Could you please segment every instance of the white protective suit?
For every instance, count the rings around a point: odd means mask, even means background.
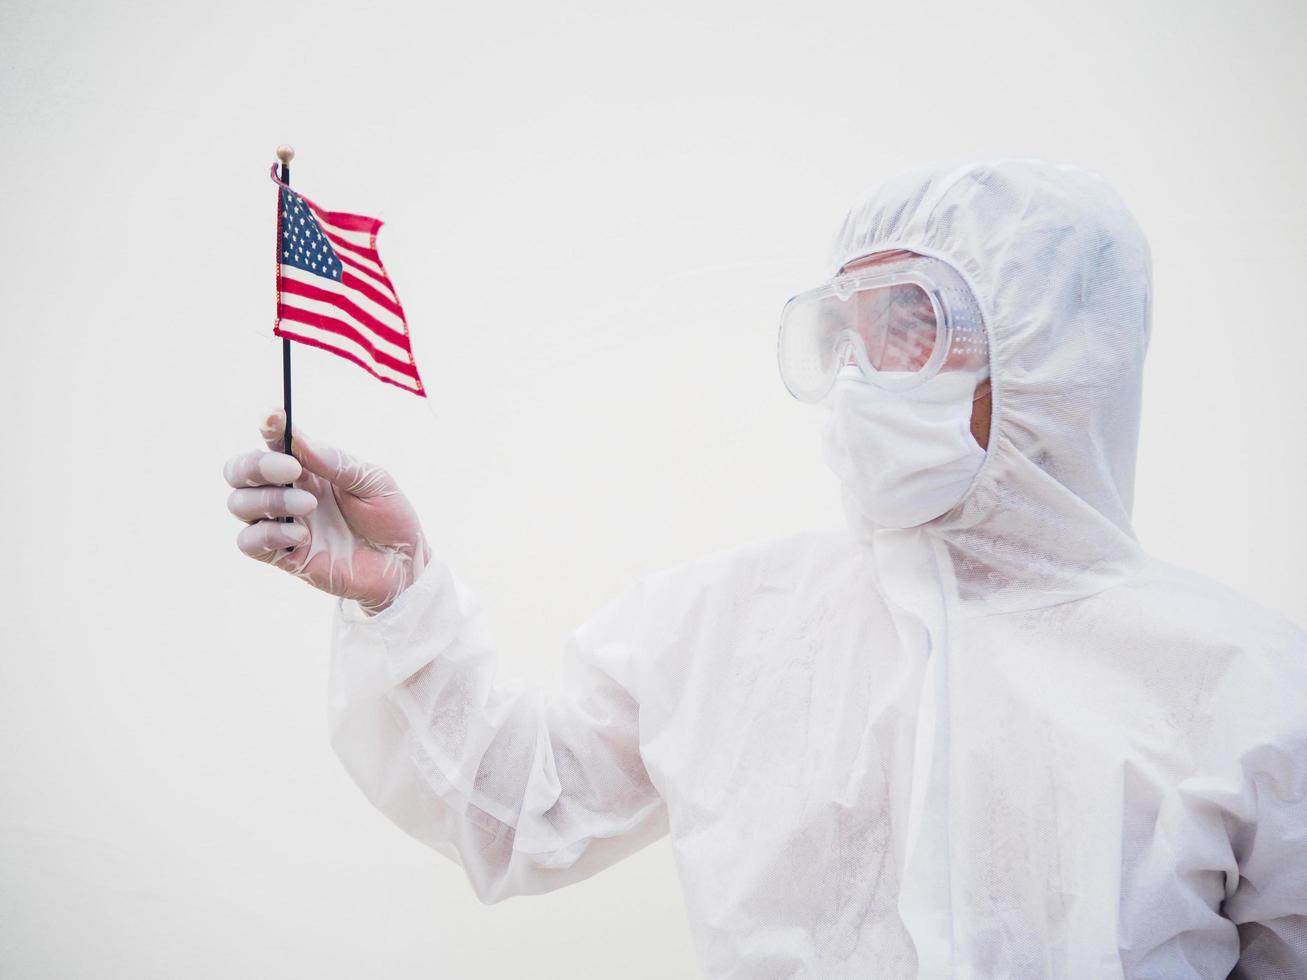
[[[333,637],[332,739],[339,756],[369,798],[407,832],[460,862],[483,901],[548,890],[585,877],[669,831],[707,974],[726,978],[959,977],[1307,977],[1307,641],[1297,628],[1215,584],[1145,556],[1131,531],[1130,510],[1151,292],[1148,245],[1115,194],[1096,175],[1029,160],[915,172],[888,182],[848,215],[832,267],[890,246],[945,258],[970,277],[990,330],[993,406],[989,450],[958,506],[920,528],[877,528],[846,493],[852,533],[803,533],[707,558],[642,580],[573,634],[560,694],[500,682],[475,601],[437,559],[388,610],[369,620],[350,602],[339,602]],[[848,432],[831,453],[837,472],[857,473]]]

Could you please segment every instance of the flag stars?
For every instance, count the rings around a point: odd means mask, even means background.
[[[278,246],[282,253],[279,263],[279,274],[306,284],[318,284],[331,279],[330,294],[347,298],[356,292],[370,293],[368,286],[353,287],[344,281],[343,248],[354,248],[354,242],[366,243],[368,237],[359,235],[363,228],[345,230],[332,223],[343,219],[319,211],[288,188],[281,186],[278,219]],[[387,336],[402,352],[398,362],[389,357],[384,365],[377,358],[366,355],[356,361],[379,378],[420,396],[426,394],[417,376],[402,314],[397,314],[398,330],[406,336],[397,340],[392,332]],[[306,318],[302,309],[297,322],[294,293],[278,294],[278,316],[282,324],[303,322]],[[373,330],[374,326],[359,319],[353,319],[361,333]],[[347,322],[351,320],[351,314],[339,309],[334,315]],[[328,351],[344,353],[333,344],[322,343]],[[279,280],[280,284],[295,289],[290,283]],[[383,273],[381,285],[388,286]],[[369,246],[375,250],[375,237]],[[337,245],[342,240],[350,244]]]
[[[282,257],[284,265],[337,281],[342,271],[341,263],[326,234],[311,210],[298,196],[283,188],[283,208],[281,212]]]

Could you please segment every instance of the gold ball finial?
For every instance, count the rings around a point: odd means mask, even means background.
[[[288,144],[282,144],[277,147],[276,154],[280,162],[284,165],[288,165],[293,160],[295,153],[294,149]]]

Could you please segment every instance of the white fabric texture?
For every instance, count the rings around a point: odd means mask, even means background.
[[[829,408],[825,432],[827,463],[839,478],[850,502],[866,520],[881,527],[912,528],[943,515],[964,497],[981,468],[985,455],[969,430],[977,377],[971,372],[943,372],[911,390],[887,391],[863,380],[859,367],[842,369],[828,398]]]
[[[707,975],[720,978],[841,977],[1307,977],[1307,639],[1296,627],[1215,584],[1145,556],[1131,531],[1130,509],[1151,286],[1147,243],[1118,198],[1099,177],[1036,161],[1002,161],[916,171],[886,183],[848,215],[832,265],[891,246],[947,258],[971,279],[990,331],[993,407],[990,446],[962,501],[922,527],[886,528],[851,506],[852,533],[804,533],[714,556],[643,579],[574,633],[558,691],[535,691],[501,679],[476,602],[437,558],[389,609],[368,620],[349,600],[338,604],[333,635],[332,744],[367,797],[407,832],[460,862],[483,901],[551,889],[587,876],[669,831]]]

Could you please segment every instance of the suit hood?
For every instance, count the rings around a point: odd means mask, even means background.
[[[885,182],[849,211],[834,242],[831,271],[872,252],[905,249],[944,259],[966,276],[982,310],[990,345],[992,412],[989,446],[984,463],[964,498],[946,514],[924,526],[895,534],[926,535],[946,548],[962,598],[1008,598],[1021,604],[1081,593],[1137,553],[1131,518],[1144,360],[1151,326],[1151,259],[1145,236],[1119,197],[1100,176],[1074,167],[1034,160],[1005,160],[913,170]],[[850,508],[850,519],[867,541],[891,532],[870,525]]]

